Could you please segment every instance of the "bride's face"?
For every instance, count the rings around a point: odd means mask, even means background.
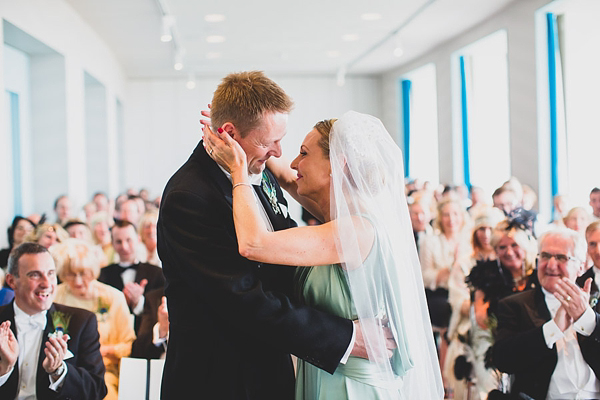
[[[300,154],[291,162],[291,168],[297,171],[297,191],[299,195],[316,200],[322,195],[329,196],[331,167],[329,159],[324,154],[318,143],[320,135],[316,129],[308,133],[303,142],[300,149]]]

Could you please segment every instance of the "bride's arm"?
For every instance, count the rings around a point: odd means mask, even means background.
[[[248,259],[267,263],[287,265],[306,266],[333,264],[341,262],[335,243],[338,221],[333,221],[320,225],[295,228],[272,232],[268,232],[254,198],[253,188],[249,182],[247,170],[246,157],[239,144],[225,133],[218,135],[205,128],[205,140],[209,148],[213,150],[212,158],[231,172],[233,187],[233,215],[240,254]],[[354,217],[354,223],[357,232],[361,253],[366,255],[370,249],[374,239],[374,233],[370,224],[365,224],[361,217]]]
[[[324,220],[320,209],[315,202],[305,197],[298,195],[297,190],[297,184],[296,182],[297,172],[290,167],[289,161],[282,156],[278,158],[272,157],[268,159],[266,164],[269,169],[274,175],[281,187],[288,193],[303,207],[307,210],[321,222],[325,221]]]

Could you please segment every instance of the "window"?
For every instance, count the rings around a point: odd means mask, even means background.
[[[461,101],[461,131],[463,150],[464,183],[469,186],[474,185],[481,187],[489,195],[511,176],[510,157],[507,49],[507,32],[502,30],[483,38],[458,52],[456,56],[459,62]]]
[[[436,186],[439,182],[438,131],[437,116],[436,72],[434,64],[428,64],[403,76],[400,82],[402,97],[402,120],[404,139],[405,174],[413,178],[418,178],[423,181],[429,181]]]

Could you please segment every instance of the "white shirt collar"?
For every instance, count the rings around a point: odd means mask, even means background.
[[[260,185],[262,180],[262,173],[260,174],[249,174],[249,179],[251,184],[254,185]],[[217,165],[225,175],[230,182],[232,181],[231,174],[221,166],[218,163]]]
[[[544,295],[546,304],[548,309],[553,317],[555,316],[556,312],[561,305],[560,301],[554,296],[554,294],[541,287],[542,291]]]

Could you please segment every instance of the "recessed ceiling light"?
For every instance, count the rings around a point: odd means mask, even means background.
[[[225,41],[225,37],[223,36],[215,35],[211,35],[206,38],[206,41],[209,43],[221,43]]]
[[[206,54],[206,58],[209,59],[217,59],[221,57],[221,53],[217,52],[210,52]]]
[[[382,15],[378,13],[366,13],[361,15],[361,19],[367,21],[373,21],[382,19]]]
[[[332,58],[339,57],[341,55],[340,51],[334,50],[330,51],[327,51],[326,53],[328,57]]]
[[[359,40],[359,35],[355,34],[346,34],[342,36],[342,40],[350,42],[351,41],[355,41]]]
[[[220,14],[209,14],[204,17],[204,18],[206,22],[221,22],[225,21],[226,17],[224,15]]]

